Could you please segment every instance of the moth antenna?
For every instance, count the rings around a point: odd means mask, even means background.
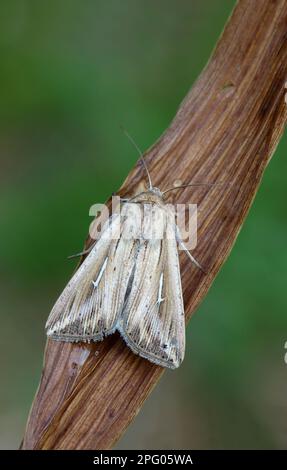
[[[226,185],[226,183],[190,183],[192,184],[187,184],[174,187],[168,189],[162,192],[162,195],[166,194],[168,192],[179,189],[189,187],[195,186],[194,187],[202,186],[211,187],[215,186]]]
[[[152,189],[153,187],[150,174],[145,160],[142,152],[134,140],[131,136],[123,126],[121,126],[121,128],[124,133],[135,148],[139,154],[144,167],[146,171],[149,183],[149,189]]]

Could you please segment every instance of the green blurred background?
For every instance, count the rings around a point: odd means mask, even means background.
[[[87,212],[92,203],[105,201],[119,186],[137,159],[136,153],[119,128],[123,123],[143,149],[149,147],[168,126],[179,104],[204,66],[234,4],[234,0],[50,0],[46,3],[35,0],[1,1],[0,28],[1,69],[0,77],[1,163],[1,239],[0,252],[1,356],[0,448],[17,448],[21,440],[27,416],[39,379],[45,342],[44,324],[50,309],[76,265],[65,258],[81,249],[91,221]],[[287,188],[282,177],[287,171],[287,140],[284,136],[268,169],[247,221],[229,258],[204,302],[188,326],[186,358],[180,369],[166,374],[120,442],[117,448],[286,448],[286,412],[287,366],[284,362],[284,347],[287,336],[286,309],[287,221],[286,206]]]

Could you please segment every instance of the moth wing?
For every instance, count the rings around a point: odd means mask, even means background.
[[[70,341],[95,341],[102,340],[105,335],[113,333],[117,325],[117,321],[125,300],[125,295],[134,264],[134,260],[136,252],[136,245],[134,241],[124,239],[117,230],[121,230],[119,223],[121,219],[119,213],[109,219],[109,223],[91,251],[74,275],[58,299],[51,312],[46,324],[47,335],[57,340]]]
[[[157,364],[174,369],[178,367],[184,358],[185,344],[185,323],[179,262],[174,221],[166,209],[157,206],[156,213],[156,220],[164,219],[164,235],[162,239],[152,240],[143,240],[139,246],[132,284],[120,321],[119,329],[128,346],[137,354]],[[149,218],[145,216],[144,221]]]

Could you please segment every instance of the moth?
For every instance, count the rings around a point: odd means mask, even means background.
[[[185,351],[185,320],[178,251],[178,244],[182,247],[197,268],[204,270],[186,248],[174,220],[174,213],[165,201],[165,193],[179,187],[171,188],[163,192],[153,186],[149,172],[142,154],[141,158],[148,176],[149,188],[129,199],[122,201],[120,214],[111,215],[104,227],[100,237],[91,248],[88,255],[78,269],[58,299],[49,316],[46,325],[47,336],[55,340],[74,342],[102,341],[106,336],[118,331],[128,346],[133,352],[150,361],[161,366],[173,369],[177,368],[183,360]],[[117,239],[113,238],[114,230],[119,230]]]

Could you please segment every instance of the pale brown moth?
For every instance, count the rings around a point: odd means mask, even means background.
[[[165,202],[164,197],[166,193],[179,187],[171,188],[163,192],[153,186],[149,172],[140,150],[137,147],[148,176],[149,188],[128,200],[123,200],[120,214],[112,215],[106,224],[100,237],[90,249],[89,253],[60,296],[53,308],[46,323],[47,336],[55,340],[74,342],[81,341],[85,342],[100,341],[117,330],[133,352],[150,361],[164,367],[175,369],[182,363],[185,351],[185,320],[178,252],[178,245],[181,245],[197,268],[203,269],[185,247],[174,220],[174,213]],[[113,231],[119,228],[119,239],[112,238]],[[136,231],[136,236],[128,237],[126,235]],[[150,230],[151,226],[153,231],[151,237]]]

